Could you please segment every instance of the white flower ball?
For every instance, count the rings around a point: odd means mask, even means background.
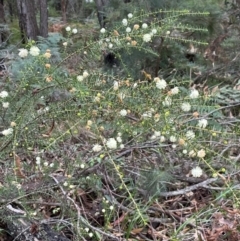
[[[71,27],[69,26],[68,26],[64,29],[68,32],[71,31]]]
[[[95,98],[94,96],[94,102],[100,102],[100,97],[96,96]]]
[[[106,31],[106,29],[105,28],[101,28],[100,33],[104,34]]]
[[[0,93],[0,97],[3,98],[9,97],[7,96],[9,95],[7,91],[1,91]]]
[[[160,77],[155,77],[157,78],[154,78],[155,83],[156,81],[156,87],[159,89],[165,89],[167,85],[166,81],[163,79],[158,78]]]
[[[154,135],[157,137],[160,137],[161,136],[161,132],[159,131],[154,131]]]
[[[207,119],[201,119],[200,121],[199,119],[197,126],[204,129],[205,128],[207,128],[205,127],[209,124],[208,123]]]
[[[195,157],[196,156],[196,152],[194,150],[190,150],[192,151],[189,151],[188,155],[190,156],[188,157]]]
[[[18,55],[22,58],[24,58],[28,56],[28,50],[23,48],[21,49],[19,49],[19,54]]]
[[[174,136],[170,136],[169,140],[174,143],[175,142],[177,141],[177,138]]]
[[[190,103],[185,102],[183,103],[182,103],[181,107],[182,111],[187,112],[189,112],[191,110],[191,106]]]
[[[123,109],[120,111],[120,115],[123,116],[123,117],[127,115],[127,110]]]
[[[34,56],[38,56],[40,53],[40,49],[36,46],[32,46],[29,51],[30,55]]]
[[[124,144],[120,144],[120,146],[118,146],[122,149],[125,147]]]
[[[83,75],[78,75],[77,78],[78,81],[81,82],[85,79],[84,78]]]
[[[177,87],[175,87],[171,89],[171,94],[174,95],[178,94],[179,92],[179,88]]]
[[[75,27],[72,31],[73,34],[76,34],[78,31]]]
[[[206,154],[205,150],[203,149],[201,149],[201,150],[197,152],[197,156],[200,158],[204,158]]]
[[[164,101],[162,102],[163,106],[170,106],[172,103],[172,99],[168,96],[166,96]]]
[[[38,155],[36,158],[36,164],[39,165],[41,164],[41,159]]]
[[[122,139],[119,135],[116,139],[118,143],[122,143]]]
[[[162,143],[166,141],[166,138],[164,136],[160,136],[160,142]]]
[[[144,34],[143,37],[143,41],[146,42],[150,42],[151,40],[151,36],[152,38],[151,34]]]
[[[116,92],[117,89],[118,91],[119,85],[118,81],[114,81],[113,84],[113,88]]]
[[[142,116],[143,119],[148,119],[152,117],[152,112],[151,111],[147,111],[143,113]]]
[[[130,12],[128,15],[128,18],[132,18],[133,16],[132,12],[131,14]]]
[[[150,140],[153,140],[157,138],[155,135],[152,135],[150,138]]]
[[[102,146],[98,144],[95,144],[92,149],[94,152],[100,152],[102,150]]]
[[[117,96],[121,102],[122,100],[123,102],[123,98],[124,100],[126,96],[123,92],[119,92],[117,95]]]
[[[132,87],[135,89],[136,87],[137,89],[138,84],[136,83],[134,83]]]
[[[2,104],[3,108],[8,108],[9,106],[9,102],[3,102]]]
[[[189,130],[188,132],[187,130],[186,137],[187,139],[191,139],[195,138],[195,133],[193,131]]]
[[[199,93],[198,90],[194,89],[192,90],[191,91],[191,92],[189,96],[191,99],[194,99],[199,97]]]
[[[117,147],[117,141],[113,138],[109,138],[106,143],[106,146],[110,149],[116,149]]]
[[[145,23],[143,23],[142,26],[143,29],[145,29],[149,26]]]
[[[2,133],[2,135],[7,136],[12,134],[13,133],[13,129],[11,128],[7,128],[9,129],[4,130],[0,133]]]
[[[83,73],[83,78],[87,78],[89,75],[89,73],[85,70]]]
[[[127,33],[130,33],[131,32],[131,28],[129,27],[127,27],[126,30]]]
[[[176,149],[177,145],[175,144],[173,144],[172,147],[174,149]]]
[[[122,23],[125,27],[126,25],[127,27],[128,21],[127,19],[123,19],[122,22]]]
[[[191,170],[191,173],[194,178],[195,177],[201,177],[203,174],[203,170],[198,166],[194,168]]]
[[[151,33],[154,34],[158,33],[157,32],[157,30],[156,29],[152,29]]]

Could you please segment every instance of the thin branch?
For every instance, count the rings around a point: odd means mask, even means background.
[[[197,184],[187,187],[186,188],[175,191],[165,192],[161,192],[160,191],[159,196],[166,197],[175,196],[185,194],[189,192],[197,189],[201,187],[205,187],[209,184],[214,182],[218,180],[218,177],[214,178],[211,178]]]

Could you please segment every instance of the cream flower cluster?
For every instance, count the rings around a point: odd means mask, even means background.
[[[68,32],[72,31],[73,34],[75,34],[79,31],[75,28],[71,29],[71,28],[72,27],[68,26],[64,29]]]
[[[127,33],[126,36],[127,44],[130,45],[135,46],[139,43],[136,40],[132,39],[131,35],[129,35],[129,33],[134,32],[138,30],[143,31],[142,36],[142,41],[147,43],[151,41],[153,36],[157,34],[158,30],[155,28],[148,30],[150,31],[146,33],[146,30],[150,29],[147,23],[142,23],[141,27],[140,24],[135,24],[131,25],[132,23],[133,14],[132,13],[128,13],[127,18],[123,18],[122,21],[122,26],[126,27],[125,32]],[[108,48],[113,48],[114,45],[111,43],[107,45],[103,45],[104,41],[108,42],[112,41],[113,43],[117,45],[121,44],[121,42],[118,37],[119,35],[118,31],[114,30],[113,33],[116,38],[106,38],[99,41],[99,43],[100,45],[105,47],[108,46]],[[108,31],[104,28],[101,28],[100,31],[101,34],[104,34]],[[71,28],[69,27],[66,28],[67,31],[71,31]]]
[[[118,145],[119,145],[120,148],[124,148],[124,144],[122,144],[122,134],[120,133],[118,133],[116,138],[110,138],[106,140],[106,139],[103,140],[103,144],[105,144],[108,149],[113,149],[111,150],[117,149]],[[95,144],[92,149],[93,152],[100,152],[102,150],[103,146],[99,144]]]
[[[8,93],[7,91],[1,91],[0,94],[0,98],[5,99],[3,98],[7,98],[9,94]],[[4,108],[8,108],[9,106],[9,102],[2,102],[2,107]]]
[[[77,78],[78,81],[81,82],[89,76],[89,73],[85,70],[84,70],[82,75],[78,75]]]
[[[143,113],[142,116],[143,119],[147,119],[152,118],[153,112],[154,114],[154,110],[152,107],[151,109]]]
[[[40,53],[40,49],[36,46],[32,46],[29,50],[28,52],[28,50],[23,48],[19,49],[19,54],[18,52],[19,57],[24,58],[26,58],[28,55],[29,54],[35,57],[36,55],[37,57]]]
[[[1,132],[2,135],[7,136],[12,134],[13,132],[13,128],[9,128],[4,130]]]
[[[163,102],[162,101],[163,106],[170,106],[172,103],[172,98],[168,96],[166,96]]]
[[[155,83],[156,81],[156,87],[159,89],[165,89],[167,86],[167,84],[165,80],[163,79],[158,78],[160,77],[155,77],[154,80]]]
[[[152,140],[154,140],[154,139],[162,137],[161,136],[161,132],[159,131],[154,131],[153,135],[149,138]]]
[[[206,155],[206,151],[203,149],[200,150],[196,152],[197,151],[193,150],[189,151],[188,155],[190,156],[188,157],[195,157],[196,156],[200,158],[204,158]]]

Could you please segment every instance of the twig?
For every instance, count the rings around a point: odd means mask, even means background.
[[[165,192],[161,192],[160,191],[159,196],[165,197],[174,196],[185,194],[189,192],[197,189],[201,187],[207,187],[207,185],[214,182],[218,180],[218,177],[214,178],[211,178],[197,184],[187,187],[186,188],[175,191]]]

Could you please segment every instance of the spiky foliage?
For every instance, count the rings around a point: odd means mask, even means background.
[[[231,207],[226,224],[231,224],[231,231],[228,225],[222,226],[223,218],[219,215],[219,226],[232,237],[236,236],[238,210],[232,211],[233,207],[239,205],[238,183],[237,176],[239,153],[239,116],[228,118],[227,110],[230,105],[219,106],[223,94],[216,89],[209,89],[199,86],[192,86],[192,74],[201,75],[194,63],[181,62],[185,53],[193,53],[186,48],[196,49],[205,41],[189,38],[189,32],[205,31],[205,28],[183,23],[187,17],[208,16],[208,13],[195,13],[189,10],[155,10],[151,12],[139,11],[108,29],[101,29],[98,40],[85,38],[78,45],[72,40],[71,30],[65,44],[59,43],[59,51],[63,57],[60,62],[52,62],[49,56],[48,41],[40,40],[38,47],[43,49],[27,56],[25,51],[32,47],[27,46],[21,57],[16,54],[15,65],[22,64],[19,73],[10,74],[5,80],[0,96],[1,105],[0,114],[2,119],[0,141],[1,172],[5,172],[1,181],[0,193],[2,214],[10,208],[8,204],[14,204],[15,211],[25,213],[20,218],[32,218],[40,223],[46,216],[57,223],[56,228],[61,229],[64,225],[76,239],[116,239],[119,235],[126,239],[134,239],[140,235],[142,239],[174,239],[184,240],[183,235],[188,235],[192,239],[197,235],[199,223],[206,231],[203,239],[213,240],[218,233],[208,232],[213,212],[222,211],[219,207],[219,200],[229,200],[221,203],[226,208]],[[117,61],[110,69],[104,65],[104,58],[109,51],[112,55],[108,58]],[[157,74],[152,72],[155,62],[157,62]],[[227,98],[231,101],[230,90],[226,88]],[[135,62],[130,62],[133,54],[138,56]],[[153,60],[163,58],[167,61],[163,63]],[[161,47],[158,52],[154,51],[158,43]],[[140,69],[143,79],[138,79]],[[239,94],[234,91],[234,97],[239,98]],[[211,226],[216,229],[216,222]],[[143,63],[142,69],[137,65]],[[164,234],[158,230],[164,230]]]

